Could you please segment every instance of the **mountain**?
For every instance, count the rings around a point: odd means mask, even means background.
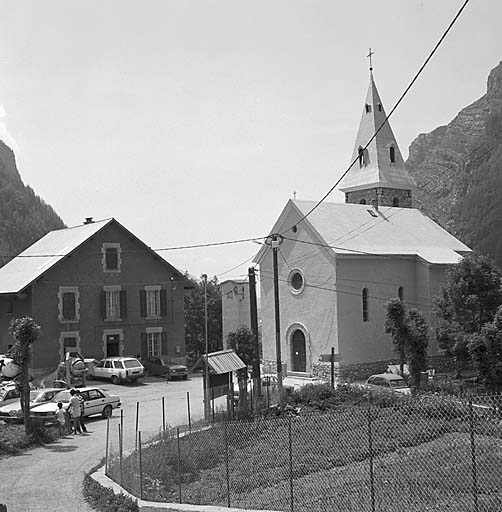
[[[51,207],[47,204],[28,186],[24,185],[16,165],[15,156],[12,150],[0,140],[0,267],[16,255],[51,230],[65,227],[63,222]]]
[[[439,127],[427,134],[421,134],[410,144],[407,168],[417,182],[416,205],[437,222],[469,246],[490,256],[502,268],[502,172],[502,62],[489,73],[486,94],[470,105],[461,110],[448,125]]]

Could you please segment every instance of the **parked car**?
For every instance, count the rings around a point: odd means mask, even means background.
[[[167,366],[161,357],[153,357],[141,358],[140,361],[144,368],[144,376],[155,376],[164,377],[169,380],[170,374],[170,370],[168,364]]]
[[[6,405],[0,406],[0,417],[5,423],[22,422],[23,420],[23,414],[20,401],[20,397]],[[30,391],[30,409],[42,403],[50,401],[57,393],[61,392],[61,388],[43,388]]]
[[[0,407],[8,404],[14,402],[20,398],[20,393],[14,382],[8,381],[0,385]]]
[[[100,388],[88,386],[89,387],[79,388],[79,392],[84,400],[84,406],[83,413],[84,417],[100,414],[105,418],[112,416],[112,410],[121,406],[120,398],[118,396],[109,394]],[[58,408],[57,403],[62,401],[64,410],[68,409],[71,396],[70,390],[63,390],[56,394],[50,401],[32,408],[30,411],[30,417],[45,420],[49,423],[54,423],[57,421],[56,414]]]
[[[366,385],[370,387],[374,387],[376,389],[385,389],[402,394],[408,395],[412,393],[407,383],[404,378],[398,375],[391,373],[384,373],[370,376],[366,381]]]
[[[91,367],[90,374],[93,378],[108,379],[114,384],[118,384],[127,381],[133,382],[144,376],[144,367],[136,358],[126,357],[110,357],[99,361]]]
[[[167,365],[169,369],[169,377],[171,380],[176,379],[187,379],[188,375],[188,367],[185,365],[172,362],[168,363],[167,364]]]

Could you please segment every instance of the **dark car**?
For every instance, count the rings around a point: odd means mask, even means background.
[[[144,376],[153,376],[164,377],[169,380],[169,366],[165,364],[161,358],[157,357],[149,357],[147,358],[141,358],[140,361],[144,367]]]

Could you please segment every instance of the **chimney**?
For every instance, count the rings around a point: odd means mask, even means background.
[[[90,224],[94,222],[93,219],[93,217],[86,217],[84,223],[85,224]]]

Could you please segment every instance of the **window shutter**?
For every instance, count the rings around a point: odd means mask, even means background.
[[[140,290],[140,317],[144,318],[147,316],[146,313],[146,291],[144,290]]]
[[[165,332],[161,332],[161,354],[165,356],[168,356],[168,350],[167,333]]]
[[[166,317],[167,315],[167,290],[165,289],[161,289],[160,292],[160,313],[162,317]]]
[[[142,332],[141,335],[141,357],[145,359],[148,357],[147,337],[147,333],[146,332]]]
[[[120,318],[124,319],[127,318],[127,297],[126,290],[121,290],[120,293]]]
[[[106,293],[103,289],[103,291],[101,291],[101,301],[100,306],[101,312],[101,316],[103,320],[106,319]]]

